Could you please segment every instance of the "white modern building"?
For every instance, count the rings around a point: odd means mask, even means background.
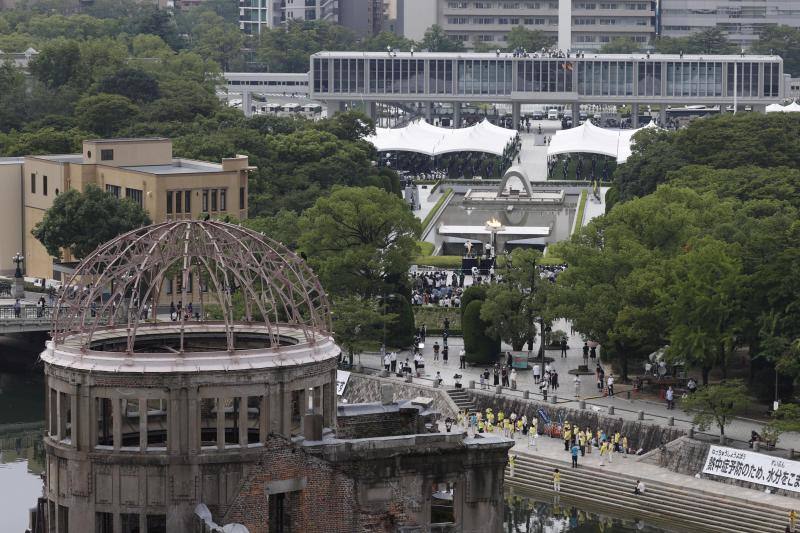
[[[759,33],[764,27],[778,25],[788,25],[796,28],[800,27],[800,2],[796,0],[660,0],[660,34],[669,37],[683,37],[710,28],[718,28],[724,31],[732,42],[746,48],[753,44],[759,37]]]
[[[429,26],[439,24],[450,37],[463,42],[466,47],[472,48],[476,42],[499,48],[505,48],[508,33],[515,27],[522,26],[527,29],[542,31],[556,39],[559,34],[558,43],[560,49],[594,50],[619,37],[627,37],[642,44],[643,50],[656,34],[656,2],[648,0],[607,1],[559,0],[521,1],[492,0],[397,0],[397,32],[410,39],[421,40]]]

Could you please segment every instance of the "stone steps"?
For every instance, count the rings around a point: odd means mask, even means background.
[[[753,533],[769,533],[782,531],[786,523],[787,510],[762,504],[754,504],[738,498],[726,498],[705,492],[689,491],[674,485],[645,481],[647,488],[645,494],[636,495],[632,493],[636,478],[627,475],[586,466],[572,469],[568,463],[554,460],[547,460],[524,454],[518,454],[513,479],[507,469],[507,484],[552,494],[552,469],[557,467],[562,471],[561,489],[562,495],[588,500],[592,507],[607,509],[611,512],[633,512],[638,516],[672,524],[685,524],[689,531],[701,530],[713,532],[729,531]],[[625,460],[621,456],[616,460]]]
[[[463,389],[448,389],[447,393],[457,407],[459,411],[466,411],[470,414],[476,411],[476,404],[467,394]]]

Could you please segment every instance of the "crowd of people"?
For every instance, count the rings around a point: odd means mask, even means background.
[[[411,275],[412,292],[411,301],[412,305],[432,305],[446,307],[460,307],[464,284],[466,276],[462,272],[442,270],[438,271],[416,272]]]

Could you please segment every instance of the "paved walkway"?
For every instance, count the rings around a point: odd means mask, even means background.
[[[604,397],[599,395],[594,374],[581,376],[579,391],[576,396],[574,376],[567,372],[582,363],[582,342],[577,334],[570,337],[567,357],[561,358],[558,350],[547,350],[545,355],[554,359],[552,365],[559,374],[560,388],[555,392],[560,406],[578,408],[580,400],[585,400],[587,408],[606,414],[609,406],[614,406],[615,416],[628,420],[637,420],[639,410],[646,412],[644,421],[659,424],[666,424],[669,417],[674,417],[676,426],[687,430],[693,427],[692,417],[680,409],[680,400],[676,409],[668,410],[665,404],[654,396],[631,392],[629,400],[628,393],[633,388],[629,385],[617,384],[615,397]],[[447,366],[442,360],[434,361],[432,345],[437,341],[442,345],[442,338],[428,336],[423,351],[426,367],[426,379],[414,380],[430,384],[439,370],[447,388],[454,384],[453,374],[462,374],[462,383],[466,388],[470,380],[474,380],[479,388],[479,375],[487,366],[470,366],[466,369],[459,369],[458,353],[464,345],[461,337],[448,339],[449,359]],[[741,441],[748,441],[752,430],[760,431],[763,422],[739,417],[726,428],[726,436]],[[541,400],[538,387],[534,382],[531,370],[518,371],[518,391],[504,389],[504,393],[522,397],[522,390],[530,390],[532,398]],[[777,444],[784,449],[800,449],[800,433],[784,433]],[[361,354],[361,364],[370,368],[382,368],[382,360],[379,354]],[[554,322],[553,329],[569,332],[570,328],[564,319]],[[413,364],[411,352],[398,353],[398,362],[407,359]],[[715,427],[707,431],[712,435],[719,435]],[[534,353],[538,353],[538,346],[534,345]],[[502,350],[511,350],[505,344]],[[606,365],[607,376],[611,366]],[[590,362],[590,371],[595,368]],[[636,371],[632,367],[631,374]]]
[[[531,121],[531,133],[521,133],[522,146],[520,151],[521,165],[527,174],[530,180],[534,182],[547,180],[547,147],[544,143],[544,137],[552,137],[556,131],[561,129],[560,121],[542,120],[542,121]],[[542,134],[538,134],[538,127],[540,123],[542,126]]]

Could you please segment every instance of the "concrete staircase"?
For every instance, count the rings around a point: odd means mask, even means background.
[[[568,463],[517,453],[514,477],[510,477],[510,470],[506,469],[506,483],[510,486],[528,489],[536,493],[555,494],[552,489],[552,476],[554,467],[561,471],[561,496],[586,502],[593,510],[635,517],[655,523],[667,524],[676,531],[709,532],[782,533],[788,521],[788,510],[734,497],[726,497],[706,492],[689,490],[679,486],[645,480],[646,492],[640,495],[633,494],[636,478],[596,467],[582,466],[574,470]],[[615,461],[633,461],[616,454]]]
[[[476,404],[467,394],[463,389],[448,389],[447,393],[453,401],[460,412],[466,411],[468,415],[476,411]]]

